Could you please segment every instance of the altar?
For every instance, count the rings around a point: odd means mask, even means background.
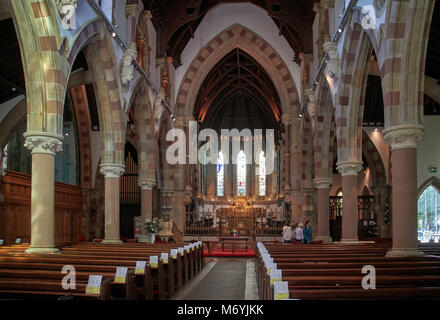
[[[255,236],[278,236],[281,232],[283,224],[288,221],[288,217],[283,214],[282,208],[276,203],[253,203],[246,197],[237,197],[230,201],[221,203],[217,202],[215,204],[207,203],[196,212],[187,212],[186,218],[185,231],[185,235],[192,235],[226,237],[250,237],[255,238]]]

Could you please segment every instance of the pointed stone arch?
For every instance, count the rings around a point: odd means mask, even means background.
[[[332,177],[334,146],[335,131],[334,108],[332,102],[330,89],[325,79],[322,78],[318,87],[316,103],[315,126],[315,132],[313,140],[314,160],[314,166],[315,178],[323,179],[324,178],[331,179]]]
[[[382,159],[375,145],[368,135],[363,131],[362,145],[363,155],[369,166],[372,171],[372,184],[375,186],[386,186],[386,178],[385,167],[383,163]]]
[[[257,34],[243,26],[239,24],[235,24],[215,36],[196,56],[186,72],[179,89],[176,101],[177,108],[176,113],[179,116],[192,116],[195,102],[200,88],[204,80],[214,66],[228,53],[233,49],[238,48],[246,52],[259,63],[268,74],[278,91],[284,113],[289,115],[296,116],[299,114],[299,107],[298,92],[291,74],[283,60],[275,50],[262,38]]]
[[[116,64],[116,59],[109,33],[105,30],[102,40],[99,34],[94,36],[89,45],[84,48],[85,56],[92,76],[92,80],[95,92],[98,109],[98,114],[101,126],[101,148],[102,152],[101,157],[101,164],[124,164],[125,130],[126,132],[127,115],[122,109],[121,85]]]
[[[156,180],[156,175],[155,170],[159,151],[155,132],[155,128],[152,110],[152,105],[149,98],[148,92],[148,88],[144,80],[140,80],[134,89],[130,105],[134,112],[134,121],[137,132],[139,159],[139,180]]]
[[[433,176],[429,178],[421,184],[417,191],[417,199],[419,199],[419,198],[424,191],[430,186],[431,186],[437,190],[440,194],[440,179],[436,177]]]

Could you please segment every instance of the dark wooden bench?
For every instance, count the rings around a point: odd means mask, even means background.
[[[389,247],[385,245],[362,245],[358,246],[312,245],[266,245],[267,249],[277,266],[282,272],[283,281],[287,281],[291,298],[302,299],[384,299],[388,298],[401,299],[412,298],[416,299],[435,298],[440,299],[440,261],[437,257],[397,258],[386,258],[385,254]],[[257,279],[261,299],[273,299],[273,288],[261,258],[257,253]],[[361,271],[364,265],[374,265],[376,272],[376,290],[364,290],[361,285],[362,279],[365,275]]]
[[[23,277],[26,272],[30,273],[34,272],[44,278],[54,276],[56,280],[55,284],[51,283],[55,296],[60,293],[62,275],[61,270],[62,266],[67,264],[74,265],[77,272],[80,276],[76,281],[82,285],[83,292],[74,292],[73,296],[81,296],[85,289],[83,281],[86,274],[94,272],[100,274],[106,269],[112,268],[112,277],[117,266],[126,266],[130,268],[130,276],[133,272],[137,260],[148,260],[147,254],[160,256],[160,252],[169,252],[170,247],[175,248],[177,246],[145,246],[141,245],[123,246],[92,245],[83,244],[74,246],[67,246],[63,248],[63,254],[57,255],[29,255],[22,253],[27,246],[21,246],[21,250],[15,247],[10,250],[4,247],[0,254],[0,271],[8,267],[13,268],[12,273],[19,268],[23,268],[25,272],[19,272]],[[183,282],[183,276],[182,265],[190,259],[190,254],[185,254],[174,259],[170,256],[169,263],[164,265],[160,261],[157,269],[152,269],[147,265],[145,276],[134,275],[126,278],[130,281],[133,277],[133,285],[128,286],[136,289],[124,294],[128,298],[132,298],[140,294],[147,299],[152,298],[152,285],[155,286],[157,297],[163,299],[174,293],[176,286],[180,287]],[[121,291],[116,283],[111,284],[111,293]],[[10,276],[17,285],[17,277],[5,272],[4,276]],[[197,266],[202,266],[201,262],[193,263],[195,267],[194,272],[199,270]],[[203,257],[199,249],[192,252],[197,252],[197,257]],[[165,269],[170,273],[164,278]],[[50,276],[52,270],[58,270]],[[51,272],[45,272],[46,268]],[[111,275],[105,274],[106,278]],[[6,291],[11,293],[11,289]],[[0,285],[0,293],[2,288]]]

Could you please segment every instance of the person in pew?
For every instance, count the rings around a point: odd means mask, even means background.
[[[309,220],[307,220],[305,224],[303,232],[304,234],[304,242],[307,244],[311,244],[312,242],[312,228],[311,224]]]
[[[283,230],[282,234],[284,243],[291,243],[292,241],[293,234],[291,226],[286,222],[283,228]]]
[[[304,239],[303,228],[303,224],[301,223],[300,222],[294,230],[294,242],[298,244],[299,243],[303,243]]]

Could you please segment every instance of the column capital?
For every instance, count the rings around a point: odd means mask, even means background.
[[[100,167],[100,171],[105,177],[106,178],[119,178],[124,174],[125,170],[125,165],[119,164],[101,164]]]
[[[148,20],[151,20],[153,16],[152,15],[151,11],[149,10],[144,10],[143,12],[145,16]]]
[[[424,126],[417,124],[406,124],[402,125],[398,125],[387,128],[383,130],[384,138],[387,144],[391,146],[392,151],[405,148],[409,148],[416,149],[419,142],[423,139],[424,135]]]
[[[335,164],[337,165],[337,169],[342,176],[346,176],[353,175],[357,176],[358,172],[361,170],[363,162],[359,161],[342,161]]]
[[[25,141],[24,146],[30,150],[31,150],[32,154],[49,154],[54,155],[58,152],[62,151],[62,146],[63,136],[56,134],[44,132],[27,132],[23,134]]]
[[[315,178],[314,180],[313,178],[313,183],[315,187],[315,188],[320,189],[329,188],[332,183],[333,183],[332,179],[328,178]]]
[[[335,0],[321,0],[319,4],[319,8],[320,8],[324,9],[333,8],[335,4]]]
[[[149,190],[153,189],[156,184],[156,180],[152,179],[145,179],[147,180],[142,180],[138,181],[138,186],[143,190]]]
[[[136,16],[136,15],[138,11],[138,5],[137,3],[135,4],[126,4],[125,9],[125,13],[127,17],[130,16]]]

